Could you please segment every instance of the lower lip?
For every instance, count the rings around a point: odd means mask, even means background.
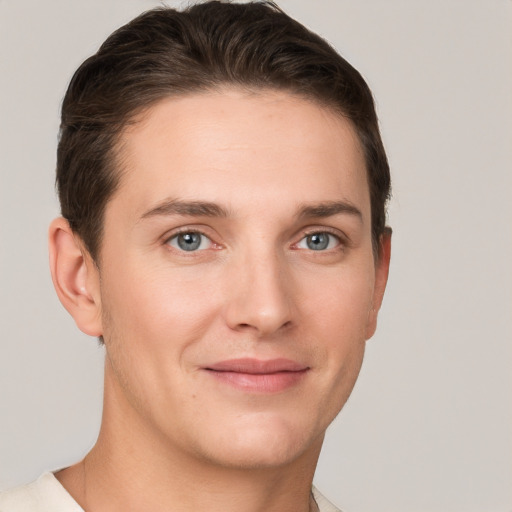
[[[209,374],[218,380],[233,387],[247,392],[260,393],[276,393],[284,391],[297,385],[304,377],[308,370],[304,369],[299,371],[287,371],[264,374],[254,374],[238,372],[223,371],[207,370]]]

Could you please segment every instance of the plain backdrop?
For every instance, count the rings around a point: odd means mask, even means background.
[[[328,39],[365,76],[374,93],[394,180],[394,194],[388,215],[394,230],[392,269],[377,334],[370,342],[360,379],[349,402],[329,430],[317,472],[316,485],[346,512],[489,512],[512,511],[512,177],[512,4],[511,0],[282,0],[279,4],[292,15]],[[56,469],[79,460],[93,444],[100,423],[103,351],[94,340],[81,334],[56,299],[49,275],[46,244],[47,225],[59,213],[53,185],[60,101],[73,71],[115,28],[159,2],[148,0],[0,0],[0,334],[0,488],[35,479],[43,470]]]

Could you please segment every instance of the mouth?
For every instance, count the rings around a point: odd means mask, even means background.
[[[203,369],[210,375],[217,380],[223,383],[243,391],[257,393],[277,393],[298,385],[310,369],[309,367],[292,360],[284,359],[261,360],[250,358],[244,358],[242,359],[235,359],[218,362]]]

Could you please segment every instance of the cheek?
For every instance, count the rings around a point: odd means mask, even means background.
[[[323,395],[325,399],[324,407],[330,411],[330,416],[336,416],[348,397],[358,376],[364,354],[367,328],[372,307],[373,281],[371,267],[365,266],[359,269],[340,269],[328,279],[324,281],[323,293],[315,294],[314,300],[308,300],[308,309],[304,311],[303,317],[311,319],[310,327],[314,334],[317,356],[320,364],[322,385],[328,390]]]
[[[332,339],[336,346],[353,343],[356,339],[365,338],[366,329],[372,307],[372,302],[374,285],[373,270],[366,265],[361,269],[355,268],[337,269],[330,275],[326,276],[320,281],[316,281],[314,289],[316,293],[309,293],[310,297],[304,301],[304,305],[308,310],[307,315],[311,318],[318,319],[318,328],[322,329],[326,339]]]
[[[176,393],[176,389],[186,390],[183,380],[190,371],[191,354],[196,353],[217,315],[215,304],[211,299],[210,286],[203,280],[187,276],[187,272],[173,272],[166,268],[164,272],[156,266],[142,273],[136,266],[125,266],[118,269],[114,269],[105,276],[102,287],[102,306],[105,343],[108,357],[117,380],[127,399],[137,411],[145,411],[146,416],[158,416],[159,405],[164,409],[185,407],[190,397],[188,392]],[[131,279],[124,279],[127,274]]]
[[[177,271],[170,269],[161,269],[156,266],[145,271],[137,271],[137,266],[133,265],[120,272],[113,271],[104,279],[102,302],[103,312],[106,319],[104,325],[106,337],[115,338],[125,347],[142,358],[179,357],[179,353],[199,339],[215,317],[217,308],[212,300],[213,290],[212,280],[201,279],[189,272]],[[130,276],[129,280],[122,276]]]

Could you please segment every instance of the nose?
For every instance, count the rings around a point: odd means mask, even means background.
[[[292,292],[292,283],[284,262],[275,253],[264,256],[253,255],[245,258],[243,262],[233,265],[230,272],[228,300],[225,306],[225,317],[227,325],[235,331],[246,331],[254,333],[259,337],[268,336],[290,327],[293,323]]]

